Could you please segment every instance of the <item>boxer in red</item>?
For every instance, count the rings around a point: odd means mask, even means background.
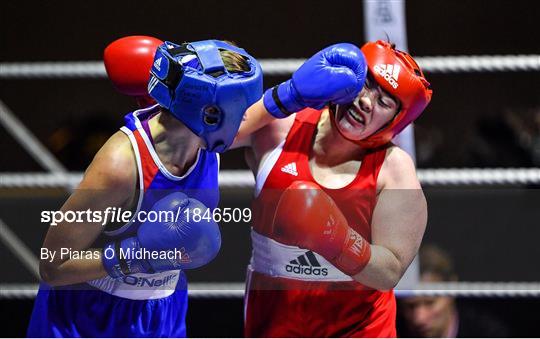
[[[262,99],[249,109],[236,141],[236,146],[247,146],[246,158],[256,177],[256,186],[252,235],[253,252],[248,274],[245,308],[245,335],[249,337],[395,337],[395,307],[393,289],[417,253],[427,222],[426,202],[415,172],[413,161],[404,151],[391,143],[392,138],[420,115],[430,101],[432,92],[421,70],[411,56],[394,48],[390,43],[379,41],[366,43],[361,50],[350,44],[333,45],[314,55],[294,73],[292,79],[267,91]]]

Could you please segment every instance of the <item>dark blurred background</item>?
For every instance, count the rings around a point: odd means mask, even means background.
[[[244,1],[151,2],[117,1],[76,2],[60,0],[4,2],[0,5],[1,51],[0,62],[67,61],[99,61],[106,46],[117,38],[129,35],[148,35],[177,42],[214,38],[232,40],[258,58],[306,58],[329,44],[346,41],[361,45],[364,41],[362,2],[357,0],[322,2],[304,0]],[[415,125],[418,168],[479,167],[540,167],[540,72],[519,72],[426,74],[434,89],[433,101]],[[426,187],[430,217],[425,240],[443,247],[454,258],[461,281],[540,281],[539,219],[540,191],[531,187],[509,185],[505,187]],[[1,79],[0,98],[37,137],[70,171],[83,171],[104,141],[123,124],[122,116],[136,107],[134,101],[115,92],[107,79]],[[540,54],[538,19],[540,15],[540,0],[453,1],[409,0],[406,4],[408,49],[414,56]],[[67,197],[62,190],[0,189],[0,217],[37,255],[46,228],[38,223],[39,211],[57,209]],[[223,249],[216,261],[204,269],[190,273],[191,282],[242,282],[250,253],[249,224],[223,225]],[[238,299],[192,299],[188,323],[190,336],[242,336],[242,301]],[[496,312],[510,324],[509,336],[540,336],[534,322],[540,303],[538,299],[487,299],[464,300]],[[0,172],[42,172],[42,168],[0,126]],[[23,336],[33,300],[0,299],[0,316],[5,329],[0,335]],[[5,266],[0,283],[25,283],[36,281],[5,246],[0,246],[1,260]],[[223,191],[222,206],[248,207],[252,190],[227,189]],[[234,150],[222,156],[223,169],[245,169],[242,150]],[[282,81],[287,77],[267,76],[265,89]]]

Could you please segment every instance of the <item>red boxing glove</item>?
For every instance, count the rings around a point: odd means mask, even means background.
[[[115,88],[121,93],[130,96],[135,97],[139,106],[143,107],[156,103],[148,94],[147,87],[150,76],[150,71],[156,50],[163,42],[156,38],[145,36],[128,36],[114,41],[105,48],[104,55],[104,62],[107,73]]]
[[[347,275],[352,276],[360,272],[368,263],[371,255],[370,244],[358,233],[348,226],[346,218],[332,199],[316,184],[309,182],[296,181],[283,192],[277,206],[273,224],[274,235],[283,243],[308,249],[318,253]]]

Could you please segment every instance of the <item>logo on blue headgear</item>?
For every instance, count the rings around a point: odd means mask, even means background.
[[[158,48],[155,55],[148,87],[149,94],[163,107],[167,109],[197,135],[203,138],[209,151],[223,152],[231,145],[237,132],[246,109],[261,98],[263,89],[261,68],[257,60],[248,54],[242,49],[218,40],[206,40],[178,45],[167,41]],[[220,50],[228,50],[239,54],[245,58],[250,67],[248,72],[230,72],[226,69],[220,54]]]

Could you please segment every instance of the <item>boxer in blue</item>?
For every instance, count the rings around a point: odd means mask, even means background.
[[[159,104],[126,115],[126,125],[108,140],[94,158],[77,189],[64,204],[60,211],[91,211],[104,212],[113,208],[132,211],[134,216],[127,222],[112,222],[103,227],[102,220],[70,223],[63,222],[49,228],[43,247],[51,253],[60,253],[67,248],[73,253],[88,253],[81,256],[57,256],[40,261],[40,272],[43,279],[35,304],[27,335],[31,337],[182,337],[186,336],[185,317],[187,306],[187,283],[183,270],[203,266],[217,255],[221,243],[219,229],[215,222],[203,219],[196,222],[187,218],[186,209],[215,209],[219,199],[218,183],[219,153],[225,151],[232,143],[246,109],[262,96],[262,73],[257,61],[243,50],[222,41],[209,40],[179,45],[167,42],[159,46],[154,58],[147,92]],[[143,221],[139,217],[150,212],[169,212],[178,214],[174,220]],[[166,257],[125,255],[136,252],[169,253]],[[170,253],[182,255],[171,257]]]

